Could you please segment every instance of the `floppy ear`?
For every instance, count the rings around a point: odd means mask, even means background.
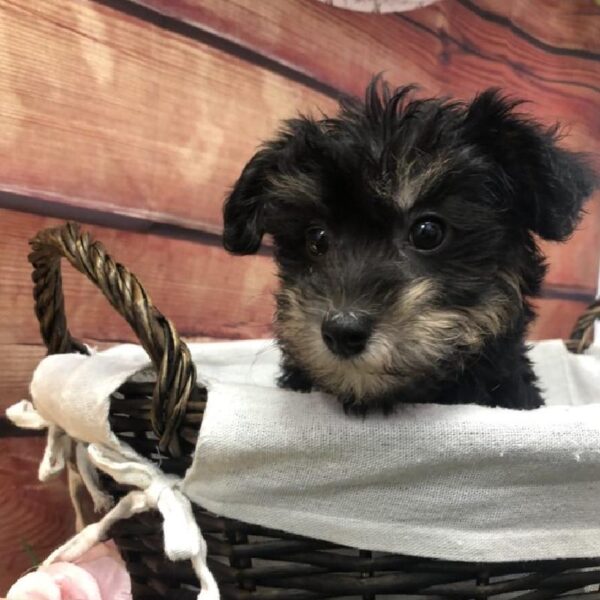
[[[277,181],[295,175],[317,173],[330,158],[324,148],[326,138],[319,123],[308,117],[301,117],[285,120],[277,136],[262,147],[246,165],[225,202],[223,211],[224,221],[223,244],[228,251],[238,254],[252,254],[258,251],[262,238],[268,227],[267,218],[278,200]]]
[[[557,146],[557,127],[546,128],[514,111],[520,102],[508,100],[500,95],[498,90],[490,89],[477,96],[468,108],[466,118],[467,130],[471,140],[490,156],[502,170],[508,185],[514,196],[514,208],[521,214],[528,229],[546,239],[560,241],[566,239],[574,230],[582,216],[583,204],[598,184],[598,179],[582,154],[570,152]]]
[[[258,252],[264,232],[264,208],[268,175],[275,169],[277,152],[274,148],[265,147],[256,153],[254,157],[246,165],[225,202],[223,210],[224,221],[223,244],[226,250],[236,254],[252,254]]]

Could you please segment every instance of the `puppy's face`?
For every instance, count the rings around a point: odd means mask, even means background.
[[[368,90],[365,103],[345,103],[337,117],[318,121],[299,119],[288,122],[279,137],[262,148],[247,166],[225,206],[225,246],[238,254],[257,251],[263,233],[272,234],[282,286],[277,295],[276,333],[287,361],[308,375],[318,386],[350,403],[377,403],[393,394],[408,401],[421,399],[446,381],[459,378],[469,361],[480,355],[491,340],[521,332],[531,314],[524,297],[538,290],[544,267],[531,233],[558,240],[568,236],[577,222],[584,197],[591,191],[591,179],[585,165],[575,156],[555,148],[553,134],[511,113],[513,107],[490,91],[468,106],[432,100],[406,100],[408,88],[392,93],[374,83]]]

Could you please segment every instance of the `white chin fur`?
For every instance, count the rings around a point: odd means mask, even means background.
[[[353,358],[343,359],[336,356],[326,347],[319,333],[309,338],[304,334],[302,344],[293,344],[294,348],[302,351],[293,354],[315,381],[322,387],[338,395],[350,394],[358,398],[366,398],[381,395],[398,384],[400,379],[398,375],[385,373],[391,369],[391,353],[387,341],[382,337],[374,335],[363,353]]]

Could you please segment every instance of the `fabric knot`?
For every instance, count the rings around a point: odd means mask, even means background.
[[[161,496],[165,490],[169,490],[173,491],[178,489],[180,481],[177,477],[161,474],[155,474],[150,484],[145,491],[149,506],[154,509],[158,507]]]
[[[168,558],[173,561],[190,559],[201,585],[200,600],[219,600],[219,592],[217,584],[207,565],[207,545],[194,518],[190,501],[180,490],[181,480],[173,475],[165,474],[153,463],[139,455],[125,443],[120,443],[119,447],[115,448],[97,444],[89,444],[85,450],[91,463],[121,484],[136,488],[123,497],[99,522],[89,525],[47,558],[45,564],[60,560],[68,560],[78,557],[104,538],[112,526],[119,520],[129,518],[138,513],[153,509],[157,509],[163,519],[164,550]]]
[[[153,463],[141,457],[124,443],[118,450],[92,444],[88,448],[89,457],[97,467],[114,478],[119,483],[137,488],[144,493],[146,509],[157,509],[163,518],[163,529],[165,553],[172,560],[190,559],[199,553],[201,546],[201,534],[195,521],[189,500],[179,489],[181,481],[178,477],[164,473]]]

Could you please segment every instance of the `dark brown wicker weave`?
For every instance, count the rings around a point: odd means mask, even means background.
[[[347,596],[369,600],[385,593],[417,598],[485,598],[496,596],[534,600],[558,597],[600,599],[600,558],[536,562],[477,564],[377,553],[336,545],[219,517],[196,506],[195,513],[209,546],[209,565],[219,582],[222,598],[257,600],[306,600]],[[59,264],[62,256],[98,286],[115,309],[127,320],[156,366],[156,384],[125,383],[112,399],[111,422],[113,430],[144,456],[158,461],[165,472],[183,474],[189,464],[205,408],[206,390],[196,384],[194,367],[188,350],[169,321],[156,309],[136,277],[110,258],[102,246],[71,223],[62,228],[42,231],[31,241],[35,306],[43,338],[50,352],[86,352],[84,345],[72,338],[66,326]],[[198,591],[196,578],[188,562],[172,563],[164,555],[159,513],[145,513],[115,526],[112,533],[124,555],[133,580],[135,599],[195,599]],[[580,317],[567,347],[580,353],[590,342],[593,320],[600,315],[600,302],[596,302]],[[106,478],[106,486],[116,496],[124,494],[124,490]]]

